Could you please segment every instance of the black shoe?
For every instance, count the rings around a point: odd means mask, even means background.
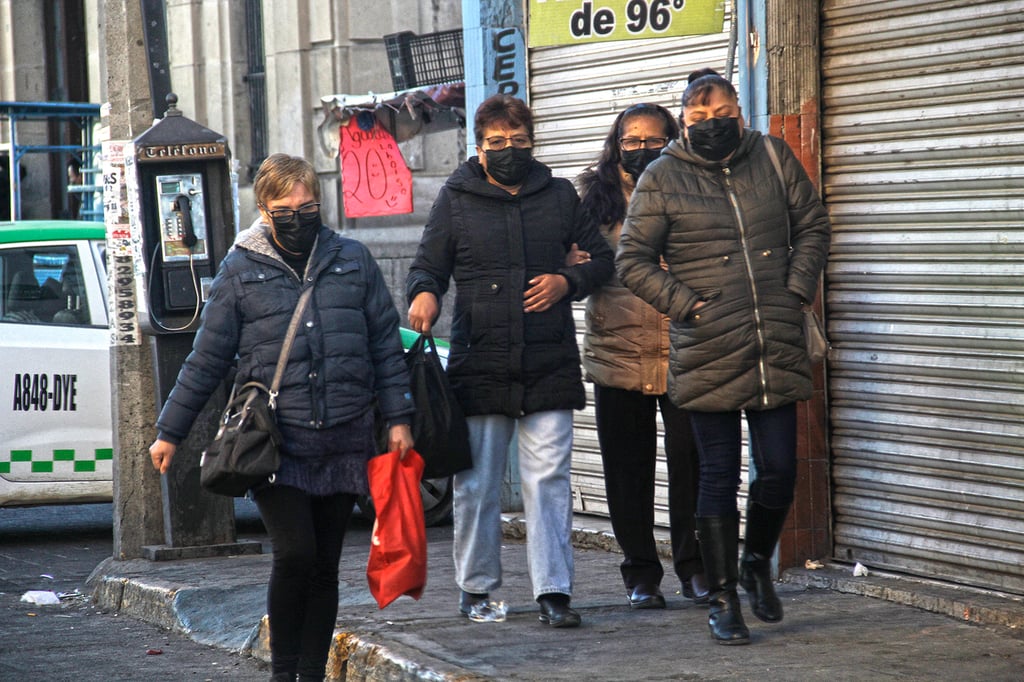
[[[628,596],[630,607],[633,609],[662,609],[666,608],[666,602],[659,586],[647,583],[640,583],[633,588]]]
[[[756,554],[744,552],[739,569],[739,583],[747,593],[751,609],[757,618],[767,623],[776,623],[783,620],[783,606],[775,591],[771,574],[770,560]]]
[[[682,584],[682,595],[686,598],[691,599],[695,604],[704,605],[708,603],[710,594],[707,583],[706,576],[702,573],[698,573],[683,581]]]
[[[739,564],[739,583],[747,593],[751,608],[756,617],[765,622],[776,623],[783,620],[783,607],[775,591],[771,571],[771,558],[790,507],[776,508],[768,508],[753,502],[748,502],[744,551]]]
[[[744,645],[750,643],[750,633],[744,622],[736,589],[738,568],[737,562],[739,514],[711,517],[697,517],[697,525],[705,575],[710,589],[708,619],[710,635],[717,643],[725,645]]]
[[[556,628],[578,627],[581,623],[581,616],[569,606],[570,600],[567,594],[549,594],[540,596],[537,600],[540,606],[539,620],[544,623]]]
[[[460,597],[459,612],[463,615],[468,617],[474,605],[480,604],[489,600],[489,593],[469,593],[465,591],[460,591]]]

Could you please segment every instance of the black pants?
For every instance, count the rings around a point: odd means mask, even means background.
[[[312,496],[296,488],[276,485],[262,489],[255,494],[255,500],[273,546],[273,561],[267,597],[272,665],[273,673],[296,673],[321,679],[324,674],[338,609],[339,563],[345,531],[357,496],[346,494]]]
[[[674,406],[666,395],[652,396],[637,392],[594,385],[598,435],[604,468],[606,493],[614,534],[624,554],[621,570],[627,591],[641,583],[659,584],[664,574],[654,538],[654,501],[657,442],[656,412],[660,407],[665,433],[664,441],[669,481],[669,517],[674,570],[681,581],[703,571],[699,547],[695,533],[695,514],[699,475],[699,461],[688,412]]]

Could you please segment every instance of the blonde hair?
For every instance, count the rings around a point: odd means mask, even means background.
[[[321,196],[320,185],[314,167],[303,158],[282,153],[276,153],[266,158],[260,165],[255,176],[253,187],[255,198],[258,205],[265,206],[268,202],[288,196],[292,191],[296,183],[303,184],[313,195],[316,202],[320,202]]]

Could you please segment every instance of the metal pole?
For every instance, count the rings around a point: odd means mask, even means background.
[[[160,477],[150,463],[148,447],[154,436],[152,426],[155,422],[155,387],[151,346],[135,333],[133,342],[111,344],[111,373],[114,451],[114,538],[113,555],[116,560],[143,557],[143,546],[162,543],[164,536]],[[148,71],[136,66],[146,62],[140,6],[135,0],[104,0],[104,36],[108,71],[109,135],[111,140],[130,140],[148,128],[151,122]],[[111,277],[108,301],[117,301],[115,280]],[[111,314],[112,332],[118,320]],[[120,205],[126,206],[127,197],[123,194]],[[124,182],[119,186],[124,193]]]

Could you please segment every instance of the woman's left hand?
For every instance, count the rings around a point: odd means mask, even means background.
[[[404,460],[409,450],[414,444],[410,426],[405,424],[397,424],[389,428],[388,452],[393,452],[397,450],[399,453],[400,460]]]

